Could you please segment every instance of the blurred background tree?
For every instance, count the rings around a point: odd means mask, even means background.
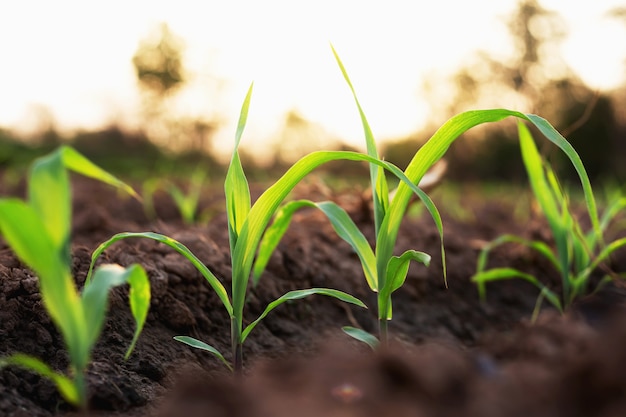
[[[514,11],[502,19],[508,30],[508,52],[471,52],[465,65],[451,75],[433,75],[425,81],[422,96],[428,99],[432,116],[427,127],[395,142],[383,142],[385,158],[402,166],[413,156],[417,148],[448,118],[462,111],[478,108],[502,107],[537,113],[550,121],[575,145],[593,179],[626,180],[626,165],[620,159],[626,152],[626,86],[607,92],[595,92],[579,78],[560,55],[560,46],[569,31],[560,15],[544,8],[538,0],[519,0]],[[62,123],[56,123],[54,109],[49,110],[33,108],[25,124],[34,130],[28,133],[0,129],[0,167],[19,165],[63,142],[75,143],[78,149],[106,168],[143,166],[146,173],[157,172],[166,167],[180,167],[180,161],[194,169],[199,164],[215,170],[223,169],[214,154],[229,148],[232,137],[228,135],[226,146],[220,147],[215,134],[227,118],[219,115],[227,103],[224,85],[229,82],[214,76],[215,68],[220,68],[219,59],[204,66],[194,65],[193,39],[188,45],[164,23],[154,26],[124,59],[132,61],[141,103],[139,127],[125,125],[122,117],[112,117],[109,125],[86,131],[58,132]],[[513,123],[501,123],[470,131],[467,138],[454,143],[447,155],[450,179],[460,180],[525,180]],[[242,158],[246,157],[246,168],[267,176],[273,166],[278,173],[304,153],[319,149],[343,148],[337,136],[294,107],[285,113],[282,125],[265,145],[273,147],[273,154],[261,161],[257,149],[242,148]],[[574,173],[557,152],[546,146],[543,150],[552,159],[562,178]],[[626,7],[617,7],[606,16],[626,23]],[[351,169],[352,163],[327,167],[334,174],[341,176],[341,169]],[[195,104],[202,103],[195,109],[185,101],[191,94]],[[122,158],[138,160],[120,164]],[[210,56],[209,51],[203,49],[200,54]],[[612,45],[597,45],[602,49]]]
[[[198,151],[207,152],[210,146],[211,140],[218,122],[197,117],[181,117],[173,110],[175,97],[187,83],[188,75],[184,67],[184,41],[171,32],[167,24],[161,23],[140,43],[132,61],[136,71],[137,81],[142,93],[142,110],[144,121],[144,129],[148,137],[156,143],[169,149],[194,153]]]
[[[587,170],[593,179],[609,176],[626,177],[626,170],[619,156],[623,150],[624,126],[618,123],[613,101],[608,95],[591,90],[568,66],[557,49],[568,32],[560,15],[544,8],[535,0],[522,0],[507,21],[512,53],[509,57],[495,57],[485,52],[478,53],[447,82],[434,78],[426,81],[425,88],[431,103],[437,103],[435,114],[443,116],[438,120],[433,120],[431,126],[418,134],[420,138],[426,138],[446,119],[462,111],[479,108],[512,108],[538,114],[550,121],[573,145],[582,156]],[[498,124],[487,127],[475,129],[466,134],[469,139],[456,142],[447,154],[449,161],[449,175],[456,179],[525,180],[515,131],[509,125]],[[416,136],[388,145],[385,154],[388,159],[402,165],[408,163],[409,147],[415,148]],[[559,166],[567,163],[557,151],[550,161],[560,170]],[[442,85],[452,89],[447,93],[440,90]],[[552,148],[543,149],[546,154],[552,154]]]

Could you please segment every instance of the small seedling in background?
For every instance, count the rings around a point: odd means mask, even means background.
[[[193,173],[189,182],[189,188],[186,193],[174,183],[170,182],[166,189],[167,191],[174,201],[180,213],[183,220],[186,224],[193,224],[196,219],[197,210],[202,188],[206,179],[206,171],[198,168]]]
[[[92,163],[72,148],[63,146],[53,153],[34,162],[30,171],[28,187],[28,202],[15,198],[0,198],[0,231],[8,244],[20,259],[37,274],[43,303],[52,320],[61,333],[69,355],[70,365],[69,376],[53,370],[40,359],[21,353],[16,353],[0,359],[0,366],[15,365],[25,368],[53,381],[60,393],[69,403],[82,408],[87,407],[87,393],[85,373],[89,364],[92,350],[100,334],[106,313],[108,293],[114,287],[130,283],[129,303],[136,325],[134,336],[126,353],[126,358],[131,354],[143,327],[149,306],[150,290],[148,278],[142,267],[135,265],[125,268],[118,265],[104,265],[95,270],[92,283],[86,283],[82,293],[77,292],[71,272],[70,242],[71,226],[71,188],[68,170],[102,181],[135,195],[131,188]]]
[[[156,211],[154,203],[154,196],[161,187],[162,180],[158,178],[151,178],[144,181],[142,185],[141,192],[144,213],[149,220],[155,220],[157,217]]]
[[[154,196],[159,189],[167,192],[174,202],[179,212],[184,223],[189,225],[195,223],[198,219],[198,207],[201,193],[207,177],[207,174],[205,170],[198,168],[193,173],[189,181],[189,187],[186,192],[172,181],[156,178],[150,179],[144,182],[142,188],[143,206],[144,212],[149,219],[154,220],[157,216],[154,204]]]
[[[542,241],[530,241],[514,235],[503,235],[484,247],[479,256],[477,264],[477,272],[471,279],[477,284],[480,296],[484,299],[487,283],[499,280],[521,278],[540,288],[540,294],[533,317],[537,315],[542,299],[546,299],[561,312],[568,308],[577,298],[588,293],[591,275],[616,250],[626,245],[626,238],[619,239],[606,245],[604,241],[604,232],[613,219],[626,205],[626,198],[617,198],[607,209],[603,217],[599,220],[596,210],[596,204],[590,188],[586,194],[586,208],[593,225],[591,229],[585,233],[575,215],[571,212],[567,195],[563,192],[551,167],[541,158],[530,132],[526,126],[519,124],[520,144],[524,163],[534,196],[549,225],[555,244],[554,248]],[[514,243],[523,245],[536,251],[547,259],[561,275],[562,295],[560,296],[542,283],[534,276],[511,267],[487,269],[488,254],[495,248],[506,243]],[[609,273],[600,281],[600,285],[612,279],[613,274]],[[579,173],[585,172],[581,162],[574,164]]]

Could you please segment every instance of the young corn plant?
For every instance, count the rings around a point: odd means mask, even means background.
[[[485,298],[486,284],[493,281],[518,278],[526,280],[539,288],[540,292],[533,317],[536,317],[543,299],[547,300],[561,312],[568,308],[577,298],[588,293],[591,275],[607,260],[614,251],[626,245],[626,238],[618,239],[608,244],[604,243],[604,231],[619,212],[626,207],[626,199],[620,197],[608,206],[602,218],[598,219],[596,204],[590,189],[586,193],[586,208],[594,226],[588,232],[584,233],[577,218],[570,209],[567,195],[563,191],[552,168],[543,160],[527,127],[519,124],[520,145],[524,163],[534,197],[547,221],[554,239],[554,248],[542,241],[524,239],[514,235],[504,235],[496,239],[482,249],[477,262],[477,272],[471,279],[477,284],[480,297]],[[535,276],[510,267],[487,269],[488,255],[494,248],[507,243],[520,244],[536,251],[549,261],[561,276],[562,294],[558,294],[539,281]],[[608,270],[598,286],[611,279],[615,274]],[[580,172],[585,172],[581,162],[574,165]]]
[[[199,201],[203,185],[204,185],[207,175],[205,171],[201,169],[196,169],[191,176],[189,187],[186,192],[173,182],[162,179],[153,178],[145,181],[142,187],[142,196],[144,212],[149,219],[156,219],[156,211],[154,205],[154,195],[159,190],[165,190],[173,200],[179,212],[184,223],[190,225],[197,221],[197,214]]]
[[[246,124],[252,91],[252,84],[242,106],[235,139],[235,145],[224,184],[232,269],[230,295],[218,278],[185,246],[172,238],[154,232],[120,233],[100,245],[92,254],[92,267],[102,252],[119,240],[129,238],[149,238],[167,245],[188,259],[198,270],[216,293],[231,319],[231,364],[216,348],[201,341],[187,336],[176,336],[176,340],[211,353],[237,374],[242,373],[243,363],[243,344],[250,333],[273,309],[286,302],[316,294],[328,296],[363,307],[363,303],[354,297],[341,291],[325,288],[314,288],[291,291],[270,303],[258,318],[244,326],[243,314],[249,282],[254,267],[255,277],[259,278],[266,265],[263,260],[269,258],[275,246],[261,245],[261,239],[271,220],[275,215],[280,205],[292,190],[303,178],[320,165],[332,161],[341,160],[364,161],[381,166],[408,183],[410,188],[417,189],[399,169],[391,164],[367,155],[349,151],[324,151],[314,152],[305,156],[288,169],[286,173],[264,192],[252,206],[248,182],[239,158],[238,148]]]
[[[130,284],[129,303],[136,325],[133,338],[126,352],[125,359],[131,354],[143,327],[149,306],[150,290],[148,278],[142,267],[136,264],[126,268],[116,265],[103,265],[95,271],[93,281],[85,286],[81,294],[77,291],[71,272],[70,244],[71,222],[71,189],[68,170],[102,181],[135,195],[130,187],[96,166],[72,148],[63,146],[51,154],[35,161],[30,170],[28,186],[28,202],[15,198],[0,198],[0,231],[5,240],[19,258],[37,274],[43,303],[54,324],[60,331],[69,355],[70,367],[68,374],[57,372],[39,359],[22,353],[16,353],[0,359],[0,366],[15,365],[37,373],[53,382],[66,401],[84,409],[87,405],[87,390],[85,376],[92,350],[101,332],[107,306],[108,293],[113,287]]]
[[[197,168],[191,176],[189,188],[186,193],[183,190],[173,183],[168,184],[167,191],[174,201],[180,213],[184,223],[189,224],[193,224],[196,218],[196,214],[201,193],[202,187],[206,179],[206,171]]]
[[[368,155],[374,159],[370,164],[370,179],[372,190],[376,242],[374,250],[343,209],[328,202],[315,205],[325,212],[340,236],[353,247],[361,261],[366,280],[371,290],[377,293],[379,339],[359,328],[345,327],[343,331],[375,348],[381,342],[384,346],[388,341],[388,323],[392,316],[392,304],[391,295],[404,284],[410,262],[415,261],[428,264],[430,257],[422,252],[411,250],[395,256],[394,251],[399,229],[412,195],[417,194],[425,205],[434,220],[440,236],[442,249],[443,278],[447,285],[443,239],[443,227],[438,211],[428,196],[416,187],[430,168],[442,158],[451,144],[463,133],[478,125],[502,120],[508,117],[514,117],[533,124],[550,141],[557,145],[571,161],[576,169],[582,183],[594,229],[599,231],[600,226],[589,180],[578,155],[571,145],[544,119],[538,116],[505,109],[479,110],[464,112],[449,119],[415,154],[403,174],[402,180],[390,199],[389,186],[382,165],[376,162],[380,160],[373,134],[346,70],[335,49],[331,47],[337,62],[354,98],[363,127]],[[290,207],[284,207],[282,215],[289,218],[289,211],[294,211],[297,204],[311,205],[307,203],[295,203]],[[279,234],[284,225],[278,224],[276,233]],[[271,239],[277,239],[270,236],[268,245],[272,246]]]

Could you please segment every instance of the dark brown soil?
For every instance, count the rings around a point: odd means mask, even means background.
[[[125,288],[112,292],[108,318],[88,373],[91,415],[104,416],[601,416],[626,416],[626,321],[621,320],[623,291],[615,285],[581,302],[573,312],[563,317],[546,307],[535,324],[529,322],[537,296],[537,289],[519,280],[489,285],[487,302],[481,303],[470,280],[481,243],[508,231],[528,236],[544,235],[541,221],[515,219],[513,202],[481,201],[466,193],[460,203],[466,219],[461,221],[443,206],[449,288],[443,284],[438,233],[427,216],[408,217],[398,240],[398,251],[410,248],[426,251],[434,257],[430,267],[412,266],[406,283],[394,296],[394,316],[389,328],[393,341],[389,349],[376,353],[340,332],[341,325],[354,325],[375,332],[375,299],[368,289],[357,256],[335,234],[326,220],[315,211],[300,212],[274,255],[258,287],[250,290],[245,320],[254,320],[268,303],[289,290],[316,287],[338,288],[364,300],[371,310],[349,307],[329,298],[316,296],[280,306],[256,328],[244,345],[245,377],[235,382],[213,356],[171,340],[174,335],[190,335],[216,346],[229,358],[229,322],[227,313],[201,275],[182,256],[150,240],[121,241],[107,251],[102,261],[122,264],[141,263],[148,271],[152,287],[151,307],[145,329],[131,358],[125,362],[122,355],[132,336],[133,322],[127,306]],[[75,180],[73,260],[77,285],[83,284],[93,248],[113,234],[123,231],[157,231],[184,242],[230,288],[230,262],[226,216],[218,213],[207,225],[183,226],[172,202],[163,195],[157,197],[158,220],[147,220],[140,204],[90,180]],[[19,351],[40,357],[56,369],[67,370],[68,361],[61,338],[42,307],[36,277],[16,259],[6,245],[0,243],[0,356]],[[23,370],[11,366],[0,371],[0,416],[78,416],[60,397],[50,382]],[[334,195],[318,185],[307,185],[298,190],[299,195],[318,200],[332,198],[341,203],[370,238],[373,232],[367,202],[357,190]],[[528,250],[511,247],[496,252],[492,264],[521,267],[558,289],[558,276]],[[220,188],[204,197],[202,207],[222,207],[222,193]]]

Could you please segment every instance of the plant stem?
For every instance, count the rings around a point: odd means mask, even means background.
[[[233,317],[231,320],[231,338],[232,358],[232,362],[234,373],[237,378],[241,377],[242,373],[243,363],[243,352],[242,348],[240,327],[238,321]]]
[[[74,384],[78,392],[79,397],[79,401],[78,407],[83,411],[87,410],[88,406],[87,391],[86,387],[85,374],[85,370],[81,370],[79,371],[75,371],[74,380]]]
[[[379,318],[379,332],[380,342],[382,347],[387,347],[388,345],[388,320],[385,318]]]

